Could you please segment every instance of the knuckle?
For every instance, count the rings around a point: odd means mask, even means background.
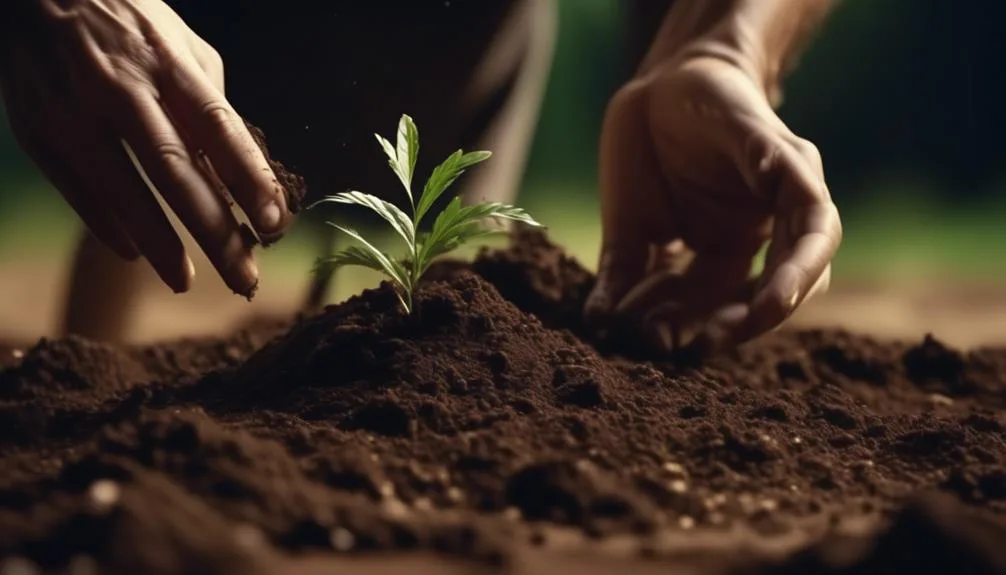
[[[794,144],[798,152],[809,160],[817,171],[823,171],[823,158],[819,149],[815,144],[808,140],[803,138],[797,138]]]
[[[200,108],[200,114],[211,126],[228,134],[232,133],[236,130],[235,125],[236,115],[228,104],[221,100],[214,99],[202,104]]]
[[[160,158],[170,165],[174,165],[190,161],[188,150],[181,142],[170,140],[161,140],[154,143],[154,150]]]
[[[628,82],[612,96],[607,107],[607,115],[613,119],[623,118],[629,115],[645,110],[648,91],[648,82],[639,79]]]

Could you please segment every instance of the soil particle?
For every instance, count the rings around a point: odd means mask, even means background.
[[[224,340],[189,341],[139,348],[113,348],[78,339],[39,342],[0,374],[0,555],[16,555],[57,567],[80,555],[91,557],[109,572],[218,573],[220,564],[257,563],[260,550],[343,552],[431,549],[493,563],[507,562],[517,541],[549,542],[541,526],[514,538],[515,525],[563,524],[593,537],[749,527],[768,537],[797,531],[810,518],[876,516],[894,523],[841,568],[820,567],[819,572],[856,573],[918,565],[904,550],[909,543],[980,567],[993,559],[965,533],[973,515],[993,524],[1006,510],[1006,435],[1003,428],[1006,351],[993,349],[957,353],[929,336],[917,345],[886,343],[836,330],[784,331],[698,366],[600,352],[577,314],[593,277],[540,234],[520,232],[512,249],[485,252],[472,264],[440,263],[416,295],[414,315],[405,315],[388,283],[296,322],[257,323]],[[781,563],[745,563],[741,572],[806,573],[839,538],[830,537]],[[939,513],[912,497],[934,490],[944,494]],[[102,482],[99,514],[92,498],[96,481]],[[934,392],[952,401],[932,402]]]
[[[280,188],[285,197],[287,208],[291,213],[296,214],[302,209],[302,205],[307,192],[306,182],[304,178],[292,172],[283,164],[272,157],[267,146],[267,140],[262,130],[246,121],[245,124],[251,135],[262,151],[276,178],[276,183]]]

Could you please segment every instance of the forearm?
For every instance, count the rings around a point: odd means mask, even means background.
[[[679,58],[707,56],[729,60],[747,71],[764,86],[767,94],[778,94],[782,79],[795,65],[806,44],[838,0],[677,0],[668,12],[639,72],[644,75],[657,64],[671,58]]]

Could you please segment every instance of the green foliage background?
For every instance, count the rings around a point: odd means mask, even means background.
[[[1005,73],[999,63],[1006,41],[998,31],[1006,16],[1006,5],[986,0],[844,0],[805,56],[798,71],[789,79],[782,114],[796,132],[816,142],[823,153],[832,192],[843,213],[847,238],[837,261],[836,278],[922,272],[934,277],[1006,277],[1006,266],[996,256],[1006,244],[1006,143]],[[597,244],[598,222],[594,177],[597,157],[596,143],[605,102],[624,76],[622,67],[623,23],[619,0],[559,0],[561,30],[551,81],[520,202],[590,264]],[[18,150],[4,123],[0,135],[0,261],[52,246],[64,248],[78,230],[76,220]]]

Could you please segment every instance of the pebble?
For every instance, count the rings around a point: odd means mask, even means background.
[[[103,479],[95,482],[90,486],[89,492],[89,496],[92,502],[101,510],[106,510],[117,504],[121,496],[121,489],[118,483],[107,479]]]
[[[393,519],[402,519],[406,517],[410,514],[410,510],[406,504],[397,498],[389,498],[382,501],[382,506],[385,512]]]
[[[447,491],[446,495],[449,501],[457,504],[462,502],[464,498],[464,492],[459,488],[455,486],[451,486]]]
[[[672,492],[680,494],[685,493],[688,489],[688,485],[685,481],[681,480],[674,480],[669,483],[669,487]]]
[[[336,551],[345,552],[352,550],[355,546],[356,542],[354,534],[346,528],[338,527],[331,531],[330,536],[330,541],[333,547]]]
[[[954,404],[954,400],[951,398],[941,394],[933,393],[928,396],[929,401],[936,405],[951,406]]]
[[[678,523],[681,528],[685,530],[689,530],[695,527],[695,518],[686,515],[679,517]]]
[[[686,471],[684,467],[680,464],[675,462],[667,462],[663,464],[663,469],[669,473],[679,475],[685,475]]]
[[[516,522],[520,521],[522,519],[523,515],[519,508],[513,506],[509,506],[504,510],[503,515],[506,520]]]
[[[11,353],[14,359],[18,359],[19,360],[23,358],[24,356],[24,351],[20,349],[12,349]]]
[[[392,498],[395,494],[395,489],[394,484],[389,482],[385,482],[380,485],[378,489],[380,494],[384,498]]]

